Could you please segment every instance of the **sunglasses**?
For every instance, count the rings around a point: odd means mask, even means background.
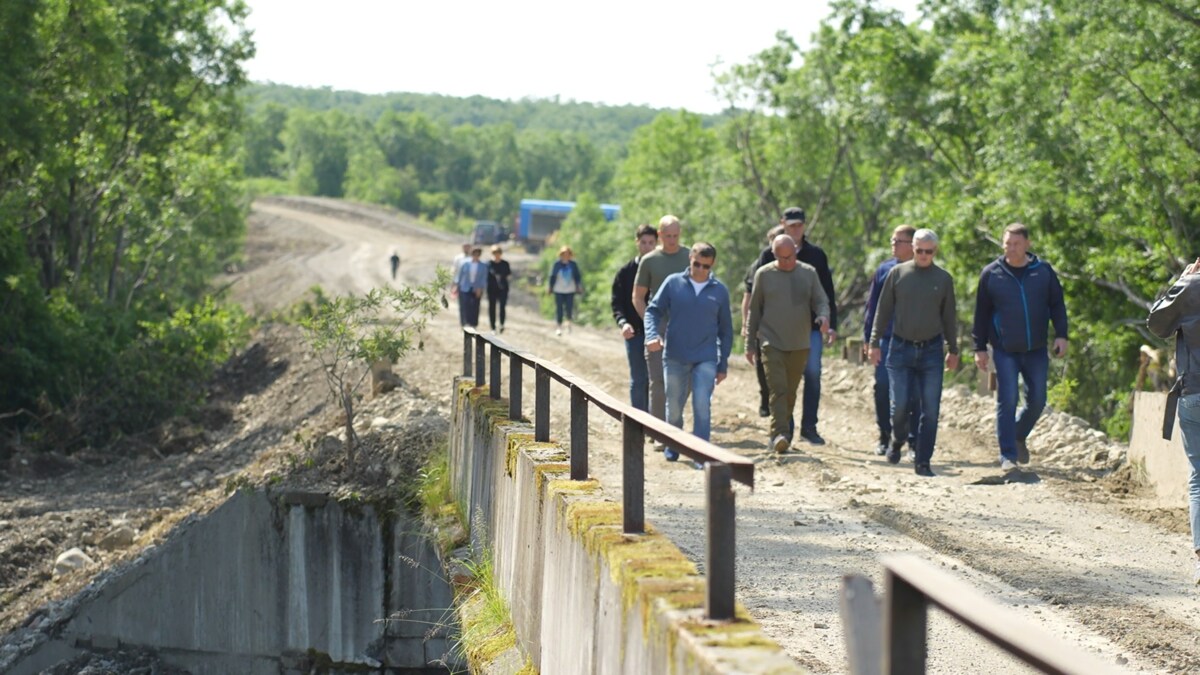
[[[916,254],[925,255],[933,255],[937,249],[932,249],[916,248],[915,251]]]
[[[692,261],[691,266],[694,268],[700,268],[706,270],[710,270],[712,267],[712,265],[699,262],[700,261]]]

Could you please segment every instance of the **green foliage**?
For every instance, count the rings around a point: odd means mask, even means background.
[[[341,406],[345,423],[345,446],[348,465],[354,466],[357,440],[354,425],[356,411],[354,402],[372,364],[383,360],[394,364],[412,350],[423,348],[421,334],[429,317],[448,304],[443,292],[449,283],[448,271],[439,268],[437,278],[422,286],[394,288],[390,287],[373,289],[363,296],[350,295],[332,298],[320,296],[310,315],[299,318],[306,341],[320,361],[331,396]]]
[[[462,619],[460,640],[456,647],[466,658],[473,672],[480,672],[500,654],[516,646],[516,634],[510,610],[495,577],[495,571],[490,547],[483,547],[480,560],[465,560],[464,565],[471,577],[471,585],[460,590],[456,599]]]
[[[8,425],[17,425],[63,450],[137,431],[187,407],[215,362],[228,355],[244,334],[244,319],[206,297],[209,279],[239,251],[244,224],[244,200],[235,148],[240,111],[233,93],[245,83],[241,63],[254,52],[242,23],[248,9],[240,1],[81,3],[58,0],[13,0],[0,9],[0,233],[0,380],[0,409]]]

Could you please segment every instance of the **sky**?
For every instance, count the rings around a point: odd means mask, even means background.
[[[258,54],[246,65],[250,80],[366,93],[411,92],[517,100],[524,98],[571,100],[616,105],[630,104],[714,114],[724,107],[714,93],[713,72],[741,62],[774,44],[776,31],[785,30],[803,46],[829,11],[824,0],[739,0],[719,3],[679,2],[672,0],[619,0],[587,4],[545,0],[482,1],[478,0],[247,0],[251,11],[246,24],[253,32]],[[879,5],[900,9],[913,18],[918,0],[879,0]]]

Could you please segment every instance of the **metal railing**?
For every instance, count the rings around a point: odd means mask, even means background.
[[[616,399],[585,380],[554,364],[512,347],[496,337],[485,335],[470,327],[463,327],[463,376],[473,377],[477,387],[489,386],[489,396],[496,401],[502,398],[501,370],[504,357],[509,361],[509,419],[522,419],[523,372],[526,366],[534,369],[535,395],[533,423],[535,441],[550,441],[551,379],[565,386],[570,390],[570,476],[572,480],[588,480],[588,418],[589,404],[622,423],[622,467],[623,531],[627,534],[643,534],[645,530],[644,444],[647,437],[669,445],[683,455],[704,465],[706,483],[706,617],[712,620],[731,620],[734,616],[735,550],[735,496],[732,490],[733,479],[754,488],[754,465],[751,460],[716,446]]]
[[[918,675],[926,672],[926,635],[928,606],[933,605],[1003,650],[1041,672],[1068,675],[1097,675],[1122,672],[1063,641],[1048,635],[958,578],[913,555],[896,555],[884,558],[886,592],[881,607],[869,579],[858,574],[843,577],[841,609],[850,673],[854,675]]]

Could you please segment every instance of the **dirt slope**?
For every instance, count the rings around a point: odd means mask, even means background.
[[[1200,596],[1188,583],[1186,517],[1179,505],[1162,505],[1105,475],[1123,462],[1123,450],[1060,414],[1043,420],[1031,444],[1039,483],[1002,484],[995,466],[989,402],[961,390],[946,391],[933,479],[918,479],[906,463],[894,468],[872,454],[874,435],[870,372],[827,354],[820,429],[830,443],[822,448],[805,444],[781,460],[765,451],[765,421],[757,417],[757,392],[752,369],[735,355],[730,375],[714,396],[714,442],[756,459],[758,490],[738,492],[738,598],[798,662],[815,672],[845,672],[837,593],[842,574],[862,573],[880,581],[880,555],[914,552],[955,571],[987,594],[1054,634],[1130,671],[1185,672],[1200,670]],[[145,440],[146,450],[138,460],[102,465],[103,458],[70,458],[51,468],[18,464],[11,468],[0,503],[0,624],[6,631],[27,620],[33,607],[81,586],[96,569],[51,581],[46,560],[104,530],[123,513],[136,524],[142,547],[185,514],[218,504],[229,480],[263,480],[321,449],[312,443],[332,421],[318,374],[289,331],[274,328],[229,367],[226,390],[214,397],[210,416]],[[424,230],[405,215],[315,198],[258,201],[251,217],[246,264],[227,279],[236,298],[261,312],[285,307],[318,283],[329,292],[358,292],[391,282],[387,257],[396,249],[402,258],[400,281],[426,281],[457,252],[456,238]],[[511,304],[506,341],[556,362],[624,399],[627,389],[624,350],[615,328],[581,328],[556,339],[551,321],[536,315],[534,299],[518,294]],[[449,402],[451,375],[461,362],[461,336],[454,307],[433,320],[424,351],[399,366],[406,393],[377,402],[382,415],[419,421],[423,443],[438,434],[437,419]],[[700,472],[650,456],[647,463],[647,519],[703,563],[703,489]],[[930,626],[930,672],[1022,672],[1022,667],[936,614]],[[592,471],[615,495],[620,491],[619,424],[601,415],[592,415]],[[84,546],[105,567],[137,550],[110,553]],[[519,272],[530,269],[533,258],[513,249],[505,255]],[[566,438],[566,405],[554,408],[555,437]],[[160,459],[156,451],[173,441],[181,449]]]

